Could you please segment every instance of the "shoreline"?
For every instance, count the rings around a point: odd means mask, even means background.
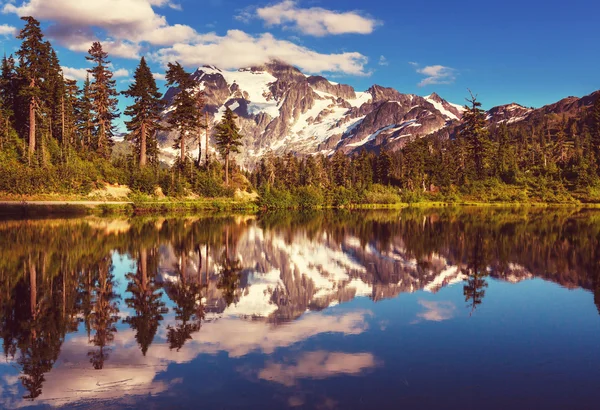
[[[265,212],[329,210],[397,210],[411,208],[447,208],[458,207],[519,208],[548,208],[600,209],[600,203],[556,203],[534,202],[486,202],[468,201],[446,202],[429,202],[382,204],[354,204],[349,206],[339,207],[291,208],[262,208],[256,202],[243,201],[227,198],[205,198],[207,199],[181,200],[135,201],[65,200],[0,200],[0,216],[21,216],[68,215],[107,215],[119,214],[124,215],[181,214],[191,214],[203,212],[243,211],[252,213]]]

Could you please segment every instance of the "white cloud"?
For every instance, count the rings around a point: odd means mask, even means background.
[[[382,55],[381,55],[379,59],[379,63],[377,63],[381,66],[388,66],[389,64],[389,63],[386,57]]]
[[[199,33],[192,27],[182,24],[169,24],[164,16],[156,13],[154,8],[163,7],[178,8],[177,4],[169,0],[26,0],[21,2],[4,4],[3,13],[13,13],[21,16],[32,15],[42,21],[50,23],[45,32],[49,38],[72,51],[87,53],[93,41],[101,41],[109,56],[137,59],[142,55],[148,55],[163,63],[177,60],[188,67],[209,64],[227,68],[237,68],[257,64],[262,64],[275,59],[287,62],[311,73],[331,72],[365,76],[366,57],[358,52],[321,53],[285,40],[279,40],[269,33],[251,35],[238,30],[232,30],[222,37],[212,33]],[[349,30],[368,31],[364,21],[371,21],[353,13],[337,13],[324,10],[326,16],[316,19],[328,33],[340,33]],[[315,13],[315,8],[301,11],[301,16],[307,16],[306,12]],[[300,27],[306,27],[303,17],[295,23]],[[290,23],[282,17],[284,23]]]
[[[361,16],[358,12],[341,12],[324,9],[319,7],[314,7],[305,9],[297,7],[297,2],[292,0],[286,0],[278,4],[256,9],[256,16],[261,19],[269,26],[281,26],[294,29],[308,35],[316,36],[335,35],[351,33],[358,34],[369,34],[373,32],[376,26],[380,23],[373,19]],[[240,18],[243,19],[248,19],[248,12],[244,11]]]
[[[174,3],[168,0],[149,0],[149,4],[160,7],[165,7],[165,6],[178,11],[182,11],[182,7],[179,3]]]
[[[258,374],[258,378],[265,380],[282,384],[289,387],[293,386],[301,379],[322,379],[344,375],[357,375],[368,369],[374,368],[376,365],[375,357],[370,353],[350,353],[319,351],[303,353],[294,364],[269,362]]]
[[[440,65],[434,65],[421,68],[417,68],[417,74],[418,73],[427,77],[417,84],[420,87],[431,85],[442,84],[452,84],[456,79],[456,70],[452,68]],[[414,66],[417,67],[419,66],[415,63],[409,63]]]
[[[419,300],[418,303],[427,310],[417,314],[417,317],[424,320],[438,322],[448,320],[454,317],[456,309],[456,306],[452,302],[448,301],[439,301],[439,302],[423,300]]]
[[[126,69],[121,69],[118,69],[113,72],[113,76],[116,78],[123,77],[129,77],[129,71]]]
[[[167,325],[173,325],[173,315],[167,316],[147,353],[143,356],[135,340],[135,333],[130,329],[119,329],[109,347],[110,355],[101,371],[93,371],[86,358],[89,351],[93,349],[87,336],[76,335],[67,339],[61,347],[60,355],[51,372],[46,373],[42,394],[37,400],[38,404],[73,407],[74,403],[121,399],[138,395],[157,394],[168,390],[176,380],[170,380],[165,371],[173,363],[188,363],[202,354],[215,355],[224,351],[232,358],[240,358],[251,353],[271,354],[278,349],[287,348],[310,338],[323,334],[357,335],[362,333],[368,328],[367,319],[368,311],[351,311],[334,316],[322,313],[310,313],[295,321],[282,326],[274,326],[268,322],[228,318],[203,323],[201,331],[195,334],[176,355],[165,341]],[[304,365],[297,368],[282,368],[289,380],[309,377],[322,378],[332,376],[335,371],[345,374],[356,374],[373,366],[374,358],[368,353],[353,355],[338,353],[327,353],[323,355],[306,355],[321,367],[312,375]],[[17,388],[0,394],[0,408],[15,408],[27,405]],[[17,374],[9,382],[16,387],[19,382]]]
[[[204,64],[211,64],[224,69],[232,69],[266,63],[274,59],[279,59],[295,66],[309,73],[336,72],[357,75],[363,75],[367,74],[364,69],[368,59],[360,53],[354,52],[348,52],[337,54],[322,54],[286,40],[280,40],[268,33],[257,36],[253,36],[238,30],[229,30],[225,36],[218,36],[213,33],[203,35],[199,42],[195,44],[178,43],[168,48],[164,48],[159,50],[151,56],[154,60],[164,63],[171,61],[178,61],[185,66],[198,66]]]
[[[87,69],[83,68],[75,68],[64,66],[62,68],[64,76],[65,77],[69,79],[76,80],[85,80],[88,74]]]
[[[152,73],[153,76],[155,80],[162,81],[166,81],[166,78],[164,73]]]
[[[18,32],[17,28],[6,24],[2,24],[1,26],[0,24],[0,36],[4,36],[8,37],[9,36],[13,36]]]
[[[153,7],[166,6],[177,8],[176,4],[162,0],[52,0],[28,0],[18,6],[14,4],[6,4],[3,9],[3,13],[12,13],[22,16],[32,15],[40,20],[53,22],[48,31],[48,35],[73,51],[87,51],[93,42],[99,39],[93,28],[99,28],[106,31],[106,39],[102,40],[109,52],[114,55],[127,58],[139,58],[140,43],[147,43],[160,46],[193,39],[198,34],[191,27],[183,25],[169,25],[165,17],[154,12]]]
[[[74,67],[63,66],[62,68],[64,76],[67,78],[75,80],[85,80],[88,75],[88,72],[86,68],[72,68]],[[129,77],[129,70],[121,68],[113,71],[113,77],[118,78]]]

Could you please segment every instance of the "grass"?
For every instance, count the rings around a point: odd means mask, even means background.
[[[187,215],[205,212],[235,212],[256,213],[267,208],[261,208],[255,200],[236,198],[198,198],[188,199],[174,198],[154,199],[149,196],[132,196],[128,199],[118,199],[101,203],[94,203],[96,199],[74,195],[43,195],[26,197],[0,194],[0,201],[10,201],[10,204],[0,204],[0,216],[30,217],[53,215],[71,215],[75,216],[92,214],[99,215],[154,215],[183,214]],[[337,209],[394,210],[408,208],[481,207],[512,208],[600,208],[600,203],[591,203],[575,201],[561,203],[524,201],[501,201],[487,202],[479,200],[471,200],[464,198],[448,201],[442,199],[425,197],[411,203],[405,202],[361,204],[349,204],[337,207],[333,206],[316,206],[309,209]],[[52,201],[56,204],[36,204],[35,201]],[[82,203],[74,204],[61,204],[60,201],[77,201]],[[299,209],[298,207],[292,208],[281,207],[282,210]]]

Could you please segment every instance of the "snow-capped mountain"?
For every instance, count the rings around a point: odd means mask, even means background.
[[[196,89],[205,93],[206,109],[214,126],[220,119],[227,106],[238,115],[240,128],[245,137],[242,152],[237,159],[242,164],[251,167],[266,153],[282,154],[290,151],[300,155],[320,153],[330,155],[338,150],[348,154],[363,149],[378,150],[382,148],[395,149],[402,146],[407,139],[425,136],[461,118],[463,108],[444,100],[436,94],[425,97],[403,93],[376,85],[364,92],[358,92],[351,86],[332,82],[321,76],[308,76],[293,67],[277,61],[263,66],[230,71],[221,70],[213,66],[200,67],[192,76],[198,84]],[[159,137],[161,147],[166,156],[178,154],[171,148],[176,133],[163,132]],[[167,102],[165,118],[172,109],[169,105],[178,90],[170,88],[164,97]],[[190,148],[195,149],[193,141]]]
[[[307,76],[292,66],[279,62],[273,62],[263,66],[227,71],[211,66],[200,67],[192,75],[197,84],[197,91],[204,91],[209,121],[213,126],[221,119],[227,106],[238,115],[241,131],[244,136],[242,151],[235,159],[241,164],[251,169],[268,151],[278,156],[290,152],[300,155],[324,154],[331,155],[337,151],[349,154],[365,149],[375,151],[400,149],[411,139],[423,137],[435,133],[443,137],[451,137],[459,127],[465,107],[446,101],[436,93],[423,97],[411,94],[403,94],[394,89],[375,85],[363,92],[356,91],[352,86],[332,82],[321,76]],[[494,107],[487,112],[487,119],[490,125],[505,123],[510,126],[526,125],[541,115],[554,114],[576,115],[582,108],[590,106],[600,95],[600,91],[581,98],[570,97],[538,109],[527,108],[515,103]],[[164,160],[173,160],[179,153],[171,147],[177,135],[173,132],[163,132],[158,136]],[[170,88],[165,96],[167,107],[164,112],[165,120],[172,109],[171,103],[178,90]],[[190,153],[197,148],[197,142],[190,141]]]

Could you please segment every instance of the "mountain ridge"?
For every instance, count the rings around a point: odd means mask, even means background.
[[[436,133],[450,136],[460,123],[465,107],[447,101],[435,92],[425,97],[402,93],[396,89],[375,84],[365,91],[357,91],[350,85],[333,82],[320,75],[306,75],[293,66],[277,61],[265,65],[226,71],[209,65],[199,67],[192,75],[197,85],[196,90],[205,94],[205,110],[209,115],[209,127],[213,128],[220,120],[226,108],[232,109],[237,116],[244,143],[236,160],[238,164],[251,170],[265,154],[283,155],[289,152],[299,156],[321,154],[329,156],[338,151],[350,155],[364,149],[374,151],[401,149],[409,141]],[[559,114],[580,109],[594,102],[600,91],[581,98],[570,97],[537,109],[530,108],[514,103],[494,107],[487,111],[487,119],[490,124],[512,124],[527,120],[535,113],[550,113]],[[178,153],[172,147],[177,133],[166,131],[158,134],[163,160],[172,161]],[[171,88],[166,92],[164,118],[168,117],[172,101],[178,90]],[[199,142],[191,142],[190,149],[195,151]],[[202,139],[202,153],[207,150]],[[214,144],[209,144],[209,151],[213,151]]]

